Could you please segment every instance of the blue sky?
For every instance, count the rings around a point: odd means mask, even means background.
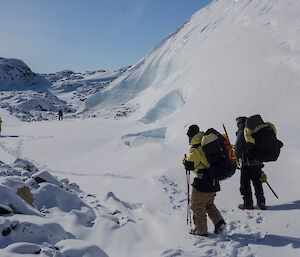
[[[66,69],[80,71],[104,69],[111,70],[134,64],[142,58],[158,43],[171,32],[184,23],[188,18],[211,0],[0,0],[0,57],[22,59],[34,72],[54,72]]]

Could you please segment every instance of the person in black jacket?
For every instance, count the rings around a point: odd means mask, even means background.
[[[241,170],[240,185],[240,192],[243,198],[244,203],[237,206],[241,209],[254,209],[253,202],[251,183],[253,184],[258,207],[263,210],[266,208],[265,204],[265,200],[264,193],[262,185],[261,176],[263,164],[259,161],[254,159],[249,160],[247,157],[247,144],[244,137],[244,130],[247,117],[241,116],[235,119],[238,127],[235,149],[236,149],[236,155]]]

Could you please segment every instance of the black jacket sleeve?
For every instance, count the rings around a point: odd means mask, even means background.
[[[242,158],[244,153],[246,152],[246,142],[244,138],[244,132],[243,130],[239,130],[237,134],[237,137],[235,147],[236,154],[237,158]]]

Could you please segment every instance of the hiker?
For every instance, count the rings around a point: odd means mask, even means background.
[[[0,118],[0,136],[1,136],[2,122],[1,115]]]
[[[60,120],[58,121],[63,120],[63,113],[61,109],[60,109],[58,113],[58,117],[59,115],[58,120]]]
[[[253,184],[258,207],[263,210],[266,210],[264,193],[261,179],[263,175],[262,171],[263,163],[255,159],[249,159],[247,155],[247,144],[245,140],[244,133],[245,125],[248,118],[244,116],[236,117],[236,122],[238,130],[236,133],[237,138],[236,139],[236,143],[235,147],[237,160],[238,160],[238,164],[241,170],[240,185],[240,192],[243,199],[243,203],[238,206],[241,209],[254,209],[252,194],[251,183]]]
[[[185,169],[189,171],[192,170],[196,176],[192,184],[191,208],[193,212],[193,220],[195,225],[195,229],[191,230],[191,234],[202,236],[208,236],[207,225],[207,220],[206,213],[214,224],[215,228],[214,232],[218,234],[223,232],[226,224],[218,209],[216,207],[214,203],[216,192],[220,191],[220,185],[218,180],[214,180],[210,178],[209,173],[209,164],[207,160],[203,150],[201,146],[201,140],[204,134],[204,132],[199,131],[199,127],[196,125],[191,125],[187,131],[187,135],[189,140],[189,144],[191,145],[190,152],[187,156],[184,157],[183,162]]]

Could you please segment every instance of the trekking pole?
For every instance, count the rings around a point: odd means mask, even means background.
[[[279,199],[279,198],[275,192],[267,181],[265,181],[268,186],[277,199]]]
[[[189,200],[189,222],[190,228],[192,226],[191,211],[191,207],[190,202],[191,204],[190,197],[190,171],[188,171],[188,175],[189,187],[189,198],[188,196]]]
[[[187,201],[187,225],[192,225],[191,222],[191,217],[190,202],[190,171],[186,169],[186,173],[187,189],[187,198],[188,196]]]

